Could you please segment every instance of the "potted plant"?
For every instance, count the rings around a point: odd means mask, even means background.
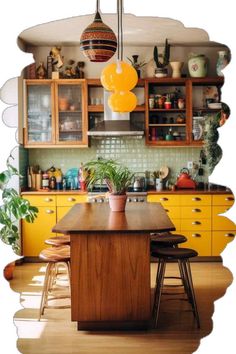
[[[146,65],[146,61],[145,63],[144,61],[138,62],[138,59],[139,55],[132,55],[132,59],[131,59],[127,57],[127,58],[130,62],[131,64],[137,72],[138,76],[139,79],[141,76],[141,68]]]
[[[37,216],[38,210],[36,207],[30,205],[28,201],[22,198],[14,188],[7,187],[12,176],[19,176],[18,170],[9,163],[9,159],[13,157],[11,155],[7,161],[7,169],[0,173],[0,189],[2,192],[2,203],[0,206],[0,239],[7,244],[11,245],[16,254],[19,254],[20,250],[20,246],[19,241],[20,240],[19,233],[18,220],[24,219],[28,222],[33,222]],[[5,267],[4,272],[5,278],[8,280],[12,279],[13,273],[14,261]]]
[[[170,44],[169,44],[167,39],[166,38],[164,50],[162,57],[162,61],[158,58],[162,56],[160,55],[158,55],[158,49],[156,45],[154,48],[153,57],[156,65],[155,76],[158,77],[166,77],[167,75],[167,68],[166,68],[169,63],[170,53]]]
[[[100,183],[105,182],[108,188],[109,192],[109,204],[112,211],[124,211],[127,197],[126,193],[132,181],[134,174],[126,167],[114,160],[110,159],[109,160],[100,158],[100,159],[90,161],[83,166],[88,170],[88,174],[86,179],[87,185],[89,189],[93,187],[95,183]]]

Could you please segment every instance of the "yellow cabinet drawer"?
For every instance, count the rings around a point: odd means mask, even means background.
[[[213,195],[213,200],[212,198],[213,205],[223,205],[230,206],[234,204],[234,198],[233,194],[226,194],[222,195]]]
[[[213,229],[214,230],[232,230],[236,229],[236,226],[234,222],[230,219],[225,216],[219,215],[218,214],[222,213],[222,207],[213,207],[212,227]]]
[[[196,218],[194,217],[201,218],[210,218],[211,216],[211,206],[182,206],[181,209],[181,218]]]
[[[179,244],[179,247],[184,247],[191,248],[197,251],[199,256],[211,256],[211,231],[206,231],[194,232],[184,231],[186,232],[181,231],[182,234],[187,237],[187,241],[183,244]]]
[[[203,230],[208,231],[206,230],[211,230],[211,219],[201,219],[195,218],[197,219],[181,219],[181,230],[185,230],[190,231],[194,230],[198,231],[199,230]]]
[[[167,205],[178,206],[180,203],[180,197],[179,195],[165,194],[152,194],[147,196],[147,201],[150,202],[159,202],[163,205],[165,206]]]
[[[164,208],[168,215],[171,219],[176,218],[174,219],[179,218],[180,218],[181,214],[180,209],[180,207],[174,206],[166,206],[166,204]]]
[[[223,251],[227,244],[234,240],[235,234],[236,236],[236,231],[229,232],[223,231],[213,231],[212,234],[212,256],[219,256]]]
[[[187,206],[194,205],[192,206],[205,205],[211,205],[211,195],[197,194],[193,194],[189,195],[181,195],[180,202],[182,207],[183,206]]]
[[[28,200],[32,206],[56,206],[56,196],[54,195],[23,195],[23,198]]]
[[[83,203],[87,202],[87,195],[76,195],[70,194],[72,195],[63,195],[57,196],[57,205],[60,206],[72,206],[77,203]]]

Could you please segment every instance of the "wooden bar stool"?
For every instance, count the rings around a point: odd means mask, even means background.
[[[157,327],[157,324],[159,315],[160,303],[162,292],[164,285],[164,280],[166,265],[167,262],[171,260],[178,260],[180,272],[183,284],[188,300],[192,307],[192,310],[197,323],[198,328],[200,328],[200,321],[197,306],[194,290],[189,259],[198,255],[198,254],[195,250],[187,248],[178,248],[168,247],[162,248],[153,252],[153,255],[159,259],[159,265],[157,273],[157,280],[154,298],[153,313],[154,317],[155,327]]]
[[[177,244],[183,243],[187,241],[187,239],[184,235],[178,234],[174,234],[167,232],[165,233],[154,233],[150,235],[151,239],[151,250],[156,248],[163,247],[176,247],[179,245]]]
[[[66,245],[64,246],[52,247],[44,249],[39,253],[39,258],[46,262],[47,262],[44,283],[41,298],[40,310],[39,315],[39,321],[44,312],[44,308],[55,308],[53,309],[62,308],[70,308],[70,305],[49,305],[48,302],[52,300],[70,298],[70,291],[71,293],[70,284],[70,246]],[[53,295],[52,292],[54,288],[55,282],[55,274],[57,274],[56,268],[59,262],[65,265],[68,278],[69,288],[68,294],[62,295]]]
[[[70,236],[68,235],[61,235],[59,236],[54,236],[49,238],[44,241],[45,243],[45,244],[57,247],[60,246],[65,245],[69,245],[70,243]]]

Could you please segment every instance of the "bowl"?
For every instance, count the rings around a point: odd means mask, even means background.
[[[222,104],[218,102],[214,102],[212,103],[208,103],[208,108],[213,109],[221,109],[222,108]]]

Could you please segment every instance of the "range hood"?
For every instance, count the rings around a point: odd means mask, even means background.
[[[88,131],[88,136],[96,137],[109,136],[138,136],[140,137],[144,135],[144,130],[132,124],[130,120],[130,113],[122,113],[112,112],[108,104],[108,98],[111,93],[105,90],[104,91],[104,121],[97,123],[93,128]]]

